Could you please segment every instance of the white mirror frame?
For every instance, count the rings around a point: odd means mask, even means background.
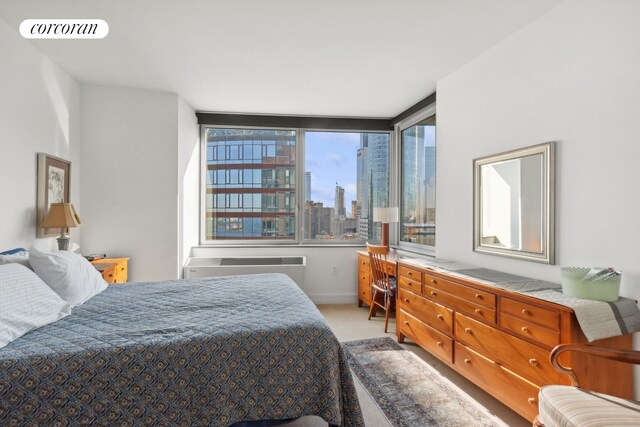
[[[555,166],[554,141],[542,144],[479,158],[473,161],[474,181],[473,250],[477,252],[548,264],[555,264],[554,242],[555,236],[554,230],[555,180]],[[483,243],[482,221],[483,203],[487,202],[482,200],[482,190],[481,167],[492,164],[538,154],[542,155],[542,177],[543,203],[541,215],[542,219],[542,243],[540,252],[531,252],[518,249],[511,249]]]

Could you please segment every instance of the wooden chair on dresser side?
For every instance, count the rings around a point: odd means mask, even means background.
[[[371,245],[367,243],[367,248],[369,256],[369,263],[371,278],[371,285],[372,293],[370,309],[368,320],[375,316],[378,307],[385,311],[385,325],[384,332],[387,333],[389,315],[391,310],[395,305],[395,301],[397,289],[396,279],[390,276],[387,267],[387,254],[389,250],[388,246],[381,246]],[[380,296],[382,300],[382,304],[378,299]]]
[[[551,363],[556,370],[569,376],[572,386],[560,385],[546,385],[539,391],[539,413],[533,423],[533,427],[576,426],[588,425],[593,426],[640,426],[640,402],[620,398],[580,388],[579,380],[571,367],[565,366],[558,361],[558,357],[565,352],[574,351],[621,362],[640,364],[640,351],[630,350],[619,350],[583,344],[562,344],[555,347],[551,352],[550,357]],[[619,381],[633,381],[633,378],[620,378]]]

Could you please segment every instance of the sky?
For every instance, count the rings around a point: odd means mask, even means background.
[[[334,199],[336,182],[345,189],[345,205],[347,213],[351,213],[351,201],[356,200],[357,182],[357,150],[360,144],[360,133],[329,132],[307,131],[305,135],[305,172],[311,172],[311,200],[323,203],[325,207],[334,207]]]

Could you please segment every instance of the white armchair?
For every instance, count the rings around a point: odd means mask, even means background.
[[[542,388],[539,393],[539,413],[532,426],[537,427],[618,426],[640,426],[640,403],[632,400],[628,400],[580,388],[579,380],[572,369],[559,363],[558,358],[562,353],[569,351],[575,351],[622,362],[640,364],[640,351],[628,350],[617,350],[583,344],[562,344],[555,347],[550,354],[551,363],[556,370],[569,376],[572,386],[560,385],[549,385]],[[620,381],[632,381],[632,378],[621,378]]]

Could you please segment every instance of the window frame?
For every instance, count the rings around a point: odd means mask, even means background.
[[[395,149],[395,170],[392,174],[396,180],[394,187],[397,192],[394,199],[397,205],[401,210],[402,202],[402,138],[402,132],[407,129],[417,124],[423,120],[436,114],[436,102],[433,103],[400,121],[394,125],[394,133],[396,142]],[[436,120],[436,143],[435,147],[436,169],[436,192],[435,196],[436,202],[436,244],[432,246],[428,245],[401,241],[401,226],[400,221],[396,224],[390,237],[391,241],[395,242],[395,246],[399,249],[435,257],[437,245],[437,199],[438,195],[437,188],[437,157],[438,148],[437,135],[437,118]]]
[[[350,133],[385,133],[389,135],[390,166],[389,171],[389,203],[392,207],[393,194],[395,193],[396,179],[394,175],[394,154],[397,150],[396,133],[394,129],[384,130],[370,129],[366,130],[356,129],[273,126],[254,126],[226,124],[200,124],[200,167],[199,246],[349,246],[360,247],[365,244],[366,240],[336,240],[304,239],[304,221],[305,189],[305,138],[306,132]],[[294,238],[285,240],[281,239],[232,239],[206,240],[206,206],[207,194],[206,190],[207,168],[207,141],[206,137],[207,129],[235,129],[258,130],[279,130],[296,132],[295,183],[295,192],[296,202],[294,212],[294,216],[296,223]]]

